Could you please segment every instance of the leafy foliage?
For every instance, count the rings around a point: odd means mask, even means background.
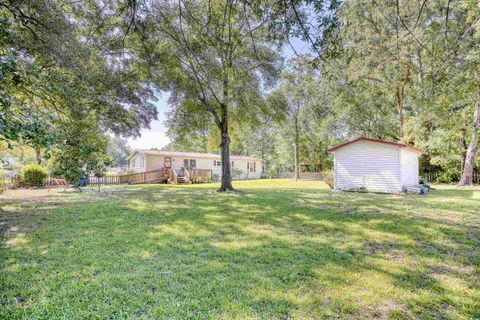
[[[132,152],[132,148],[128,145],[128,141],[118,136],[114,136],[112,137],[108,137],[108,147],[107,151],[108,155],[113,161],[115,165],[123,166],[127,166],[127,158]]]
[[[332,189],[334,188],[334,174],[333,170],[326,170],[322,171],[322,178],[325,183]]]
[[[273,8],[270,1],[260,1],[255,3],[223,1],[194,1],[162,1],[151,7],[141,6],[138,21],[143,27],[140,35],[142,43],[138,48],[142,64],[149,66],[153,81],[159,85],[167,88],[171,94],[170,102],[174,109],[171,119],[182,120],[177,128],[170,127],[170,133],[180,137],[184,134],[172,130],[190,130],[191,126],[184,126],[185,121],[202,120],[202,129],[209,129],[209,125],[204,125],[207,118],[215,126],[220,138],[219,145],[222,156],[222,185],[219,191],[232,190],[229,154],[230,150],[230,121],[248,121],[255,116],[253,107],[262,105],[262,88],[271,85],[278,71],[280,56],[275,49],[275,31],[268,28]]]
[[[95,131],[108,132],[125,136],[138,136],[142,127],[147,127],[152,119],[156,119],[157,111],[152,103],[155,99],[153,88],[147,84],[148,76],[134,62],[136,57],[124,52],[124,48],[118,40],[125,36],[113,33],[123,22],[119,19],[108,19],[100,13],[106,8],[100,3],[89,1],[87,6],[79,2],[62,3],[39,0],[5,1],[0,4],[0,115],[0,142],[5,141],[11,147],[13,142],[20,142],[31,146],[48,158],[51,152],[67,148],[64,138],[74,126],[82,125],[82,119],[94,114],[95,122],[88,123]],[[119,12],[105,10],[114,16]]]
[[[17,141],[31,146],[36,152],[37,161],[48,158],[52,153],[74,153],[67,143],[73,127],[84,125],[83,118],[92,117],[88,125],[102,141],[107,134],[136,137],[156,117],[155,94],[162,91],[169,91],[171,108],[167,119],[168,134],[172,141],[168,148],[198,151],[221,151],[223,157],[229,157],[229,152],[254,155],[264,160],[266,170],[271,172],[291,166],[295,157],[303,168],[324,169],[333,166],[326,149],[337,142],[363,136],[414,144],[426,151],[422,160],[423,171],[443,170],[445,179],[460,179],[462,185],[470,184],[474,168],[479,165],[478,155],[480,135],[479,11],[477,1],[404,1],[369,0],[219,1],[111,1],[107,3],[96,1],[60,3],[42,0],[20,1],[3,1],[0,6],[0,141],[12,147]],[[310,47],[312,55],[290,60],[283,66],[281,49],[290,46],[295,39],[303,39]],[[223,189],[230,189],[231,162],[223,158]],[[304,104],[295,130],[291,107],[299,102]],[[126,155],[115,154],[111,148],[110,153],[119,164]],[[293,156],[292,136],[298,152]]]
[[[101,176],[107,166],[112,163],[112,159],[105,154],[107,154],[108,140],[100,131],[93,126],[95,120],[93,116],[89,116],[81,122],[81,126],[75,126],[69,129],[68,135],[65,140],[64,145],[60,150],[56,151],[53,159],[52,168],[54,175],[62,176],[70,183],[76,184],[87,173],[91,173],[97,176]]]
[[[334,135],[342,140],[363,136],[394,141],[398,140],[419,146],[425,151],[422,161],[424,171],[442,170],[446,179],[458,179],[461,173],[472,172],[478,150],[479,119],[480,109],[480,95],[478,41],[478,7],[470,0],[454,2],[446,0],[431,2],[403,1],[400,6],[395,1],[345,1],[338,12],[337,43],[341,48],[341,53],[321,65],[326,82],[334,117]]]
[[[49,174],[48,170],[44,167],[40,165],[36,164],[30,164],[32,165],[27,165],[22,168],[23,181],[29,185],[34,186],[39,186],[44,184],[45,183],[45,179],[49,176]]]

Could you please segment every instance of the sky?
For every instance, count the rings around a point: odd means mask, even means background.
[[[161,148],[167,145],[170,141],[166,134],[166,128],[164,124],[166,117],[166,112],[170,108],[167,102],[168,98],[168,93],[164,93],[158,98],[160,99],[155,103],[158,111],[158,120],[152,121],[150,129],[142,129],[140,137],[135,139],[133,138],[128,139],[129,145],[134,149],[140,149]],[[308,44],[299,39],[295,39],[291,42],[298,54],[305,54],[309,52],[309,48]],[[283,53],[285,57],[289,58],[294,56],[294,52],[290,46],[284,46]]]
[[[161,148],[167,145],[170,141],[166,135],[166,128],[164,124],[166,117],[165,113],[169,108],[167,101],[169,95],[164,93],[159,96],[159,99],[156,103],[156,107],[158,111],[158,120],[151,122],[150,129],[142,129],[140,137],[135,139],[133,138],[128,139],[129,144],[132,148],[137,149],[142,149]]]

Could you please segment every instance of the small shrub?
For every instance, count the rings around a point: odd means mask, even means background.
[[[24,166],[22,170],[23,174],[23,179],[26,184],[33,186],[39,186],[44,184],[45,180],[48,176],[49,175],[48,170],[40,165],[36,164],[32,164],[30,165]]]
[[[334,188],[334,175],[333,170],[326,170],[322,172],[323,181],[332,189]]]
[[[457,181],[459,181],[460,177],[459,174],[459,170],[446,170],[439,173],[436,178],[436,182],[441,183],[451,183]]]

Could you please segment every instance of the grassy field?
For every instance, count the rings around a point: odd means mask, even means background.
[[[265,180],[235,183],[243,194],[216,194],[214,184],[179,186],[156,185],[107,187],[99,194],[95,188],[81,193],[73,191],[15,191],[0,195],[0,319],[125,319],[182,319],[257,319],[380,318],[463,319],[480,318],[480,188],[460,189],[444,186],[426,196],[409,195],[405,196],[330,192],[321,182],[297,182],[289,180]]]

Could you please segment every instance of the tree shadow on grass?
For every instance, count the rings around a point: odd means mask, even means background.
[[[446,296],[453,290],[437,279],[429,266],[441,262],[451,263],[452,257],[465,265],[477,263],[468,252],[478,253],[478,241],[466,241],[463,237],[467,226],[449,220],[423,217],[422,213],[433,208],[427,198],[380,195],[335,194],[314,189],[250,190],[244,194],[220,195],[203,190],[187,188],[149,187],[127,197],[112,197],[93,204],[49,210],[42,228],[28,235],[28,243],[4,245],[1,282],[3,287],[1,301],[4,316],[38,316],[47,312],[53,317],[71,313],[74,317],[165,317],[188,318],[246,317],[263,318],[378,317],[400,312],[405,316],[426,317],[449,317],[451,309],[462,316],[474,316],[474,299],[467,298],[457,301]],[[378,292],[361,284],[373,274],[386,282],[384,286],[378,285]],[[461,270],[456,272],[444,271],[449,277],[473,284],[470,273]],[[395,308],[380,312],[381,307],[388,299],[396,301]],[[416,212],[404,208],[406,200],[418,207]],[[468,215],[471,207],[459,205],[459,212]],[[450,193],[442,193],[433,199],[441,203]],[[355,297],[366,292],[370,300],[360,301]]]

